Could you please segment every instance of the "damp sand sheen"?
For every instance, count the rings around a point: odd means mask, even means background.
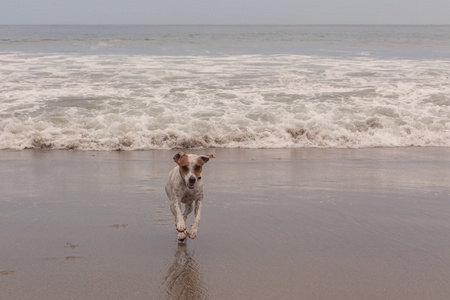
[[[0,227],[0,299],[348,299],[445,299],[450,293],[450,260],[449,149],[445,148],[411,148],[340,149],[209,149],[217,158],[204,172],[204,209],[198,238],[179,245],[174,229],[174,222],[164,190],[166,176],[173,166],[173,151],[164,150],[107,152],[42,150],[0,151],[1,176]]]

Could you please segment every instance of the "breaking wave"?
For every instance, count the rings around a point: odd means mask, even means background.
[[[42,54],[0,53],[1,66],[0,75],[2,88],[0,112],[0,149],[26,149],[31,148],[97,150],[135,150],[214,147],[235,148],[349,147],[438,146],[450,146],[450,62],[445,60],[422,60],[358,58],[334,58],[300,55],[279,55],[179,56]]]

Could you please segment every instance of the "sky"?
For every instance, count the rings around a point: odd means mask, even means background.
[[[450,24],[450,0],[228,0],[224,1],[204,0],[0,0],[0,24]]]

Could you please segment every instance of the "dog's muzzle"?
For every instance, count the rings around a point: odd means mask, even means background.
[[[195,185],[196,181],[196,178],[194,176],[190,176],[192,177],[189,177],[188,182],[187,184],[188,188],[193,189]]]

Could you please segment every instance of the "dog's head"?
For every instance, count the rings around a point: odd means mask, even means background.
[[[195,185],[201,178],[202,166],[209,161],[210,158],[214,158],[215,157],[211,154],[204,155],[186,154],[183,152],[179,152],[172,158],[179,166],[179,171],[182,178],[184,182],[189,189],[194,189]]]

